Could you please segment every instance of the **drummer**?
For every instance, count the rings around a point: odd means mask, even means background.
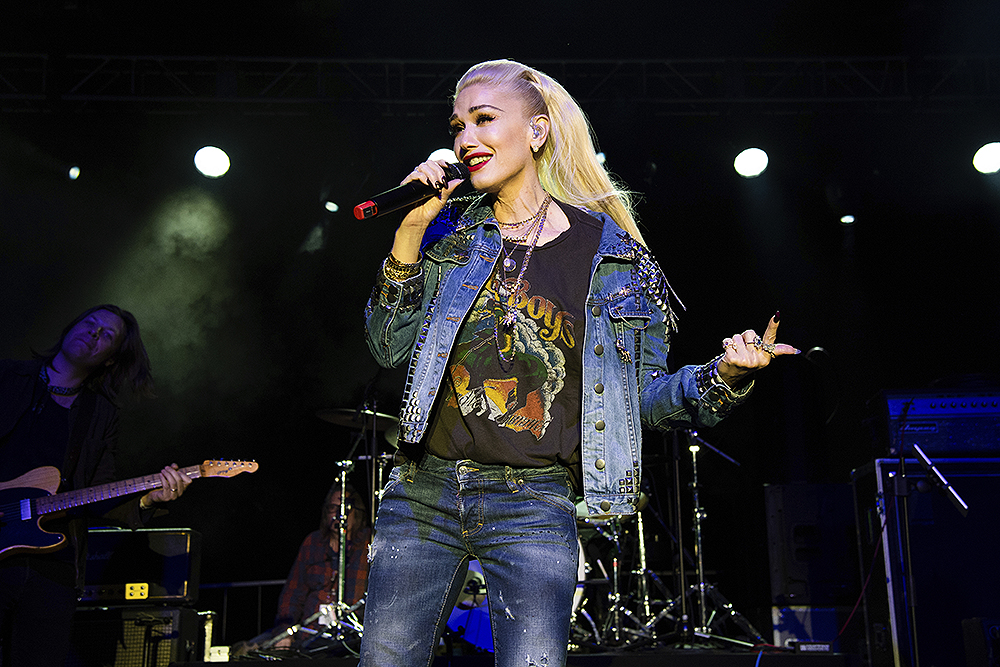
[[[322,505],[319,528],[304,538],[280,595],[275,623],[275,629],[288,628],[301,624],[307,628],[307,632],[301,636],[287,638],[277,645],[285,647],[300,643],[332,624],[332,617],[324,612],[327,605],[336,606],[338,601],[341,498],[341,487],[339,481],[330,488]],[[344,603],[351,607],[364,597],[368,578],[367,554],[371,536],[366,503],[362,495],[347,485],[346,564],[344,576]]]

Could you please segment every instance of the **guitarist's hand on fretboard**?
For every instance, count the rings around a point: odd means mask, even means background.
[[[144,508],[150,507],[156,503],[165,503],[179,498],[190,483],[192,479],[179,470],[179,466],[175,463],[163,468],[159,474],[163,485],[149,492],[140,498],[140,505]]]
[[[27,472],[13,480],[0,481],[0,516],[4,517],[0,525],[0,560],[14,553],[44,552],[59,549],[67,543],[66,537],[60,533],[50,533],[41,526],[43,521],[64,511],[122,496],[145,492],[140,498],[140,506],[149,510],[152,506],[151,502],[163,502],[175,499],[183,493],[191,480],[203,477],[216,477],[229,478],[245,472],[256,472],[258,464],[252,461],[226,460],[206,460],[202,464],[178,469],[177,465],[172,465],[155,474],[57,493],[61,478],[60,470],[51,466],[43,466]]]

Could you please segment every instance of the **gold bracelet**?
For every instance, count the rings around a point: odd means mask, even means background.
[[[422,255],[418,253],[418,261],[414,263],[403,263],[394,257],[390,252],[383,264],[383,271],[388,279],[397,282],[402,282],[419,274],[422,266]]]

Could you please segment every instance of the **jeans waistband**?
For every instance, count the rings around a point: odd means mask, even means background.
[[[473,472],[478,476],[488,479],[503,480],[513,478],[528,478],[543,477],[553,475],[569,475],[566,467],[558,463],[542,467],[514,467],[501,464],[486,464],[470,460],[448,460],[437,457],[429,453],[425,453],[416,467],[420,470],[444,474],[455,473],[463,468],[462,474]]]

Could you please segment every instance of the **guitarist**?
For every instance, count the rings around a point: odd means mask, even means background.
[[[120,392],[126,390],[133,399],[154,396],[150,364],[134,315],[116,306],[102,305],[89,308],[65,327],[56,345],[29,361],[0,360],[0,477],[6,482],[44,466],[53,466],[61,472],[60,492],[117,481],[115,458],[118,435]],[[65,548],[43,552],[29,550],[0,559],[0,638],[3,667],[48,666],[62,665],[69,651],[73,613],[84,581],[86,518],[77,512],[45,525],[47,531],[66,534]],[[160,472],[163,486],[144,495],[92,505],[89,514],[99,514],[104,520],[137,529],[153,516],[155,505],[177,499],[191,481],[172,464]],[[5,519],[0,516],[0,535]]]

